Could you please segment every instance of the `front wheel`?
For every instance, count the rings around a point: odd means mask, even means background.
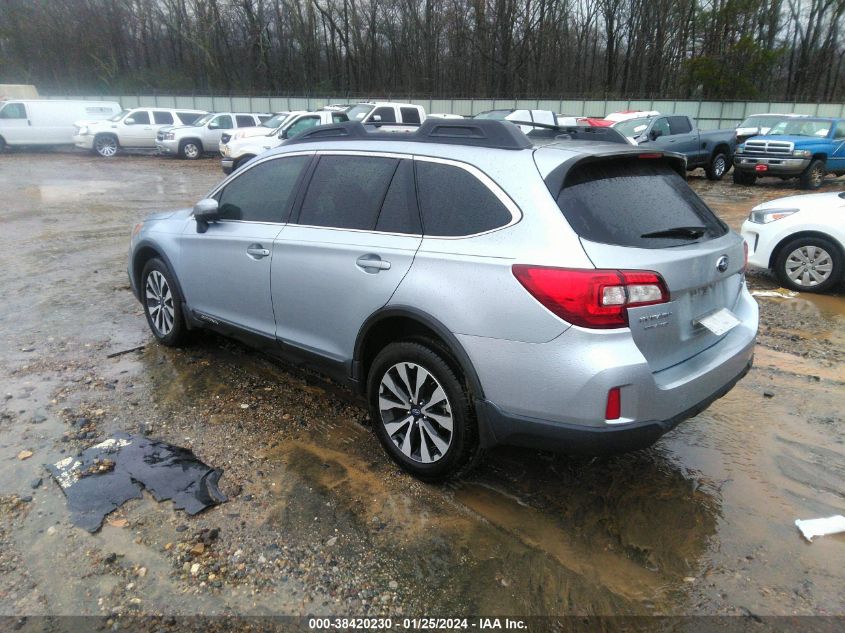
[[[727,155],[721,152],[719,152],[714,154],[709,164],[705,169],[706,176],[708,180],[715,181],[721,180],[724,175],[728,170],[729,166],[729,160]]]
[[[734,184],[747,185],[753,185],[756,181],[756,175],[752,173],[743,172],[736,168],[735,168],[733,172],[733,180]]]
[[[436,346],[414,341],[389,344],[377,355],[368,374],[367,391],[371,414],[377,437],[388,454],[402,469],[423,480],[433,482],[460,476],[472,466],[479,455],[478,431],[469,393]]]
[[[199,142],[192,140],[184,141],[180,146],[179,154],[183,159],[194,160],[198,159],[201,155],[203,150]]]
[[[775,262],[775,273],[783,286],[792,290],[823,293],[832,289],[843,278],[843,256],[838,247],[831,241],[822,237],[800,237],[784,245],[778,252]]]
[[[149,326],[156,339],[164,345],[176,347],[186,344],[188,338],[188,332],[183,315],[183,302],[174,281],[174,276],[163,261],[154,257],[145,264],[141,277],[141,289],[144,312]]]
[[[94,151],[100,156],[106,158],[110,158],[116,155],[118,150],[118,141],[116,137],[110,134],[104,134],[96,137],[94,143]]]
[[[800,177],[800,185],[802,189],[809,190],[814,190],[820,188],[823,182],[826,171],[826,166],[824,161],[815,158]]]

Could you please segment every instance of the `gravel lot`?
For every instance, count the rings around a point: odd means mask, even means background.
[[[178,161],[140,155],[104,160],[74,152],[0,154],[0,338],[0,616],[97,615],[103,627],[126,628],[136,615],[157,614],[154,631],[180,628],[173,615],[372,615],[409,616],[649,614],[684,615],[845,615],[845,534],[804,542],[792,522],[845,512],[845,352],[845,297],[789,296],[764,274],[748,277],[761,305],[761,330],[754,369],[730,394],[644,452],[613,458],[592,460],[507,448],[493,450],[468,480],[449,486],[426,486],[401,473],[387,460],[369,429],[366,413],[348,393],[307,372],[290,370],[236,343],[205,334],[191,348],[172,350],[154,344],[125,274],[130,226],[153,211],[191,205],[222,177],[217,160]],[[120,431],[140,433],[190,448],[206,463],[225,470],[219,486],[231,500],[192,518],[146,495],[114,512],[100,532],[92,535],[70,524],[62,493],[43,467]],[[740,187],[691,176],[692,186],[737,230],[749,209],[760,201],[795,193],[792,182]],[[842,179],[826,183],[825,190],[844,189]],[[142,347],[112,359],[107,354]]]

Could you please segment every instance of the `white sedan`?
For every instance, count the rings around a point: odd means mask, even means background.
[[[839,193],[832,192],[785,197],[755,206],[742,226],[742,235],[748,246],[748,265],[754,268],[771,270],[783,286],[796,291],[829,292],[845,279],[845,192]]]

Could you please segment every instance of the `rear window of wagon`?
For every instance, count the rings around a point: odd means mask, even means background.
[[[728,228],[688,185],[682,177],[663,161],[633,157],[629,158],[584,162],[574,166],[567,175],[562,188],[556,194],[558,206],[575,232],[581,237],[590,241],[622,246],[644,248],[661,248],[691,244],[721,237],[728,232]],[[694,238],[676,236],[646,237],[678,227],[699,227],[701,235]]]

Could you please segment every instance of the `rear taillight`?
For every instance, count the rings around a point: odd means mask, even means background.
[[[544,267],[518,264],[512,266],[513,274],[532,296],[553,313],[572,324],[584,327],[604,329],[628,326],[627,308],[669,302],[669,293],[664,281],[659,274],[649,271],[571,269]]]

